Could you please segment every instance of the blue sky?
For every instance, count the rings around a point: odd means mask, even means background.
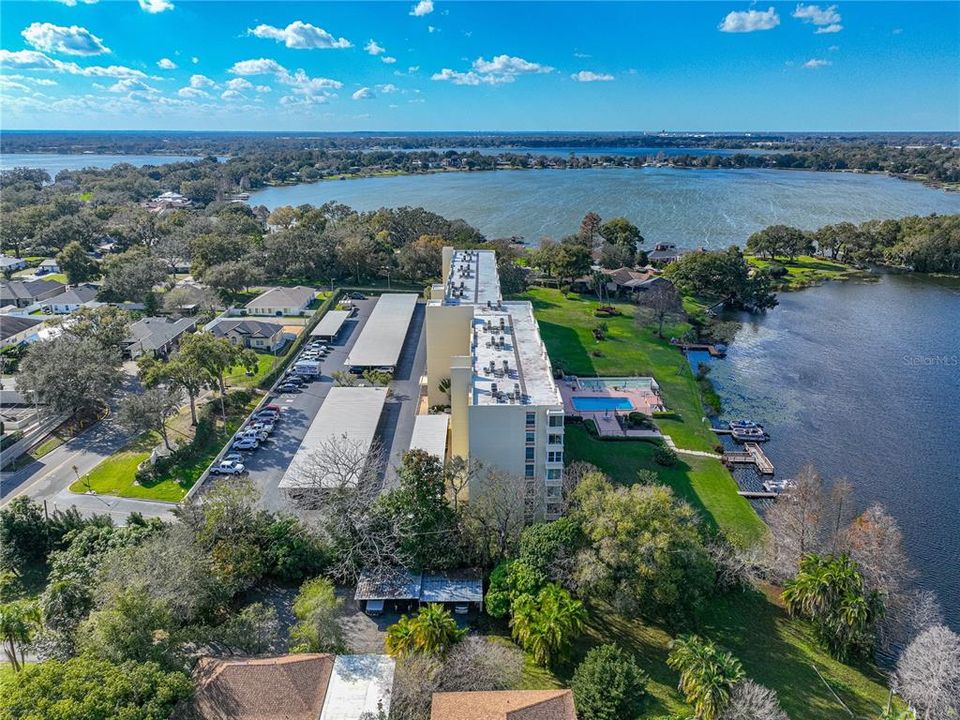
[[[720,1],[699,3],[459,2],[202,2],[179,0],[51,0],[4,3],[2,11],[2,127],[56,129],[365,130],[960,130],[960,2],[749,3]]]

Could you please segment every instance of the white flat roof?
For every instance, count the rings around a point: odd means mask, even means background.
[[[449,274],[446,279],[445,300],[446,304],[466,304],[485,305],[489,302],[494,304],[501,299],[500,285],[495,252],[491,250],[456,250],[452,256]]]
[[[365,654],[367,655],[338,655],[335,660],[319,720],[358,720],[366,713],[375,718],[381,706],[385,715],[389,715],[395,668],[395,660],[387,655]]]
[[[332,387],[307,431],[294,457],[281,480],[279,487],[286,489],[306,488],[317,489],[342,480],[331,472],[325,475],[321,468],[317,468],[311,457],[316,450],[326,444],[343,442],[353,454],[366,453],[370,450],[387,396],[387,388],[377,387]],[[358,466],[355,470],[355,476],[359,475],[363,468]]]
[[[394,294],[382,294],[377,303],[345,362],[349,367],[393,367],[397,364],[419,296],[414,293]]]
[[[350,315],[350,311],[340,310],[329,310],[323,317],[315,328],[310,333],[311,336],[327,336],[334,337],[339,332],[343,325]]]
[[[410,450],[422,450],[433,455],[443,461],[446,456],[447,435],[449,420],[449,414],[436,414],[432,415],[420,415],[416,416],[410,444]]]

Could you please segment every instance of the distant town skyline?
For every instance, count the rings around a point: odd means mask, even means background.
[[[574,3],[377,2],[373,3],[193,2],[178,0],[4,2],[0,56],[3,129],[354,131],[654,131],[960,131],[960,4],[952,2],[824,3]]]

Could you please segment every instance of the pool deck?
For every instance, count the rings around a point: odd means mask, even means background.
[[[630,402],[634,411],[638,411],[650,416],[656,411],[664,409],[662,399],[652,387],[607,387],[603,389],[582,388],[577,380],[563,379],[557,383],[567,414],[593,419],[601,436],[606,436],[648,438],[661,436],[658,431],[648,430],[623,430],[616,418],[616,414],[626,415],[629,411],[625,409],[614,411],[605,410],[597,411],[578,411],[573,404],[573,399],[581,397],[625,398]]]

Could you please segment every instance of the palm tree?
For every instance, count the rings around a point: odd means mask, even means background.
[[[586,611],[582,603],[558,585],[551,583],[543,587],[535,597],[528,594],[521,595],[515,599],[511,609],[512,615],[511,624],[513,635],[518,644],[531,654],[537,663],[546,666],[565,655],[572,641],[580,632],[586,619]]]
[[[39,607],[37,603],[29,601],[17,601],[0,605],[0,639],[4,646],[4,652],[14,671],[18,672],[23,669],[24,659],[24,646],[29,643],[41,620]],[[17,651],[19,646],[20,655],[18,660]]]
[[[444,653],[461,639],[466,634],[466,630],[458,627],[451,613],[440,604],[427,604],[413,620],[415,645],[419,651],[427,653]]]
[[[408,654],[413,651],[415,647],[414,634],[414,627],[410,619],[404,614],[397,622],[388,628],[385,640],[385,644],[386,652],[392,656],[402,656]]]
[[[704,640],[695,635],[679,637],[674,643],[666,663],[680,673],[679,688],[684,694],[688,703],[693,705],[696,719],[705,720],[716,720],[729,702],[731,689],[745,676],[741,663],[731,653],[718,649],[710,640]]]

